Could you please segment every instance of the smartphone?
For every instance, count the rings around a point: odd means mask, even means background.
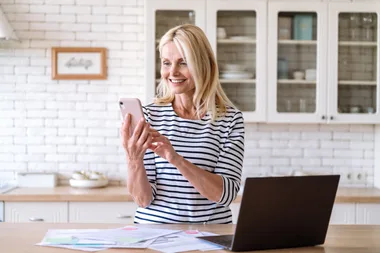
[[[127,113],[131,114],[131,129],[130,127],[131,132],[130,133],[132,134],[134,130],[141,118],[144,118],[144,116],[141,103],[139,99],[137,98],[120,98],[119,101],[119,105],[121,113],[122,120],[124,120]]]

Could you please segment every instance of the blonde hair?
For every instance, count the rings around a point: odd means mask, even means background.
[[[159,45],[160,58],[164,46],[169,42],[174,42],[179,51],[183,54],[195,83],[195,91],[193,99],[193,104],[195,105],[197,117],[200,118],[204,113],[209,112],[213,121],[226,113],[228,107],[235,107],[223,90],[219,80],[219,72],[215,57],[210,44],[204,32],[197,26],[189,24],[183,24],[175,27],[166,32],[161,39]],[[165,80],[161,79],[158,88],[158,95],[154,102],[158,104],[165,104],[170,103],[174,100],[174,96]]]

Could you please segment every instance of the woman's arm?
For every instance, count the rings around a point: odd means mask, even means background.
[[[128,168],[127,189],[132,196],[134,200],[139,206],[144,207],[148,206],[151,202],[153,198],[152,195],[152,188],[147,176],[146,171],[144,165],[144,156],[148,148],[151,143],[152,137],[150,131],[150,127],[144,118],[139,122],[131,136],[128,134],[130,133],[131,117],[129,113],[122,125],[121,131],[123,142],[123,146],[126,152],[126,157],[128,164]]]
[[[223,181],[221,175],[213,174],[207,171],[202,169],[183,158],[182,156],[178,155],[172,160],[168,162],[174,165],[181,173],[194,187],[201,195],[212,201],[218,202],[222,196],[223,190]]]
[[[181,156],[176,152],[167,138],[157,132],[152,133],[153,137],[152,143],[158,143],[150,146],[150,149],[176,167],[181,173],[194,187],[199,193],[208,199],[228,206],[236,196],[239,190],[241,177],[241,172],[243,164],[244,148],[244,127],[242,115],[240,112],[235,114],[230,126],[230,132],[227,140],[219,155],[219,157],[214,172],[211,173],[191,163]]]

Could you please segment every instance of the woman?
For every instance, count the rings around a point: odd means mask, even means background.
[[[244,152],[244,129],[242,113],[235,108],[223,91],[218,78],[218,68],[209,42],[201,29],[193,25],[186,24],[171,29],[162,38],[159,45],[161,60],[161,81],[159,85],[159,94],[154,103],[144,107],[145,120],[141,120],[132,135],[128,135],[130,118],[125,119],[122,128],[123,145],[127,153],[128,171],[127,188],[139,207],[136,212],[134,223],[232,223],[232,216],[229,206],[239,192]]]

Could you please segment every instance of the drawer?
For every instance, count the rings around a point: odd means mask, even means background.
[[[5,202],[5,222],[19,223],[20,222],[38,222],[61,223],[68,223],[68,202]]]
[[[69,202],[69,223],[114,223],[133,224],[134,215],[137,208],[137,205],[133,202]]]

